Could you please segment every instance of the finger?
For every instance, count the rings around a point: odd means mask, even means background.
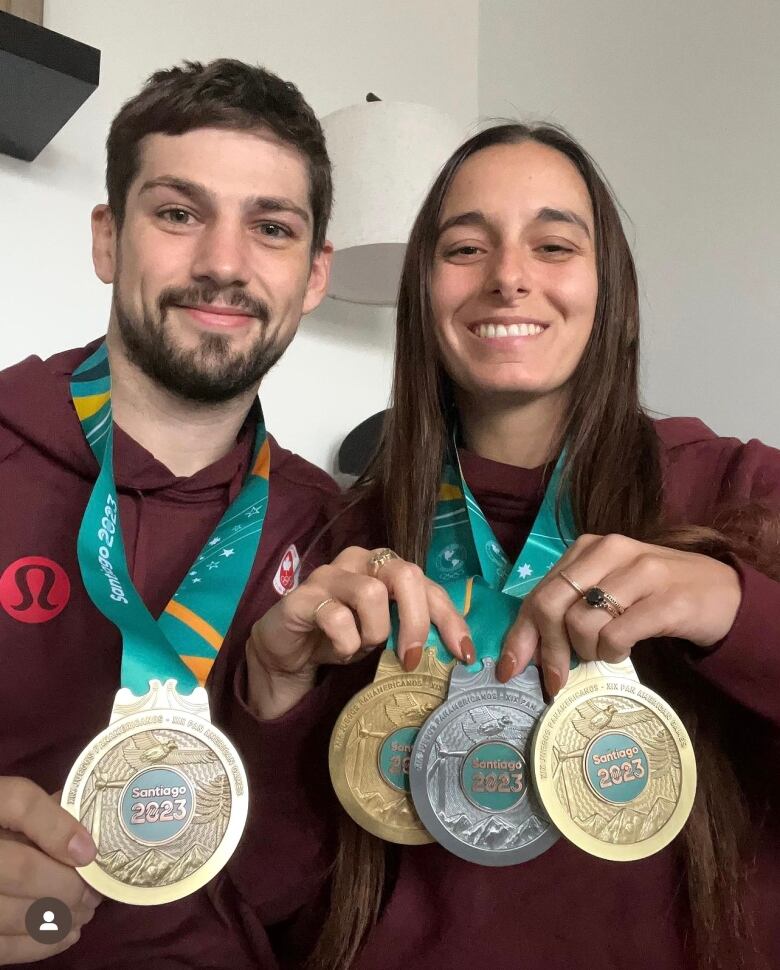
[[[326,641],[314,654],[317,663],[346,663],[361,653],[363,644],[354,613],[346,604],[333,600],[319,610],[316,621]]]
[[[56,944],[38,944],[27,935],[9,936],[0,936],[0,965],[15,964],[25,964],[39,961],[63,952],[71,947],[79,940],[81,933],[80,929],[73,929],[64,940]]]
[[[597,652],[598,658],[611,663],[615,663],[627,658],[636,643],[651,638],[668,635],[675,625],[675,618],[680,608],[678,596],[670,591],[658,594],[651,595],[635,603],[623,614],[610,622],[600,632]]]
[[[92,861],[97,853],[89,832],[72,816],[52,800],[44,790],[26,778],[2,777],[0,781],[0,826],[23,834],[49,856],[69,865],[83,866]]]
[[[396,649],[401,663],[405,670],[410,671],[415,669],[421,657],[424,644],[429,634],[431,619],[428,598],[427,581],[421,569],[414,564],[400,559],[393,559],[383,565],[377,578],[385,585],[390,596],[397,604],[399,623]]]
[[[452,655],[469,665],[476,661],[476,652],[467,621],[457,608],[445,589],[431,580],[426,581],[426,593],[431,622],[435,625],[445,646]]]
[[[34,899],[46,897],[54,897],[61,900],[70,908],[78,906],[83,896],[85,883],[74,869],[51,858],[35,847],[8,841],[0,844],[0,893],[11,896]]]
[[[511,677],[523,672],[534,657],[540,642],[539,631],[530,616],[521,610],[504,639],[501,653],[496,670],[497,678],[501,683],[506,683]]]

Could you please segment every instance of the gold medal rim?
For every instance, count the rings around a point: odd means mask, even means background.
[[[86,866],[78,868],[78,872],[87,883],[103,895],[120,902],[136,905],[156,905],[171,902],[186,897],[204,886],[224,868],[237,847],[244,830],[248,813],[248,781],[246,771],[238,751],[227,736],[216,725],[199,715],[188,713],[186,718],[198,721],[217,735],[233,757],[244,789],[243,794],[238,793],[232,772],[219,748],[208,738],[179,724],[149,725],[148,720],[150,713],[180,717],[183,711],[170,708],[154,708],[129,715],[113,722],[87,744],[74,761],[62,791],[61,806],[78,820],[83,792],[96,764],[108,753],[129,737],[157,728],[176,731],[201,741],[218,757],[229,780],[231,792],[231,813],[224,835],[217,849],[205,864],[182,880],[162,887],[128,885],[108,874],[94,861]],[[107,734],[115,732],[120,725],[139,720],[136,727],[130,728],[96,755],[89,770],[85,772],[77,788],[74,803],[68,805],[67,796],[79,767],[86,756]]]
[[[597,857],[612,861],[637,861],[655,854],[670,844],[682,829],[692,810],[696,790],[697,774],[695,755],[690,737],[683,723],[668,703],[653,690],[637,681],[601,677],[571,689],[582,695],[579,699],[598,700],[617,694],[651,709],[663,724],[673,739],[680,758],[681,770],[681,787],[677,805],[669,818],[659,831],[649,838],[634,844],[614,844],[605,842],[586,833],[577,825],[562,805],[553,785],[551,765],[547,765],[547,779],[540,778],[541,744],[546,725],[554,715],[556,703],[566,699],[567,690],[563,690],[541,717],[533,737],[531,757],[534,782],[539,797],[552,822],[567,839],[582,850]],[[549,746],[550,752],[555,734],[561,727],[550,729]],[[651,698],[655,704],[648,704],[638,690]],[[680,734],[687,745],[682,748],[679,742]]]
[[[384,678],[371,683],[352,698],[341,711],[332,731],[329,746],[329,768],[332,785],[343,808],[357,824],[372,834],[386,841],[404,845],[418,845],[429,844],[435,841],[419,820],[415,829],[398,830],[383,823],[367,811],[350,786],[346,775],[346,746],[337,744],[337,737],[345,720],[353,720],[358,715],[353,713],[376,697],[371,695],[378,685],[385,685],[385,696],[398,691],[417,693],[422,686],[439,696],[442,702],[446,699],[447,684],[446,680],[425,674],[411,672]],[[392,789],[377,771],[380,782],[398,795],[398,789]],[[414,804],[410,793],[406,793],[406,799],[414,810]],[[350,730],[344,730],[344,740],[349,736]]]

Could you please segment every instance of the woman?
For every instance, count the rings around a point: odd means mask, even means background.
[[[771,926],[780,891],[779,825],[767,811],[776,781],[780,727],[780,583],[769,577],[779,559],[780,453],[758,444],[719,439],[695,419],[652,421],[639,406],[637,385],[639,332],[636,275],[614,200],[590,157],[557,128],[502,124],[474,136],[451,157],[428,195],[412,232],[400,289],[394,397],[379,451],[339,527],[362,546],[388,545],[410,563],[424,566],[450,434],[456,433],[463,475],[510,564],[522,548],[555,467],[561,468],[557,508],[570,507],[579,538],[525,600],[504,643],[498,674],[504,681],[537,658],[549,696],[565,686],[571,650],[584,659],[617,661],[631,655],[641,679],[675,706],[693,738],[700,772],[696,805],[680,839],[656,855],[637,863],[615,864],[590,857],[561,840],[535,860],[502,870],[466,864],[436,845],[400,848],[379,843],[341,814],[337,840],[322,767],[319,797],[295,795],[296,776],[287,793],[309,842],[294,849],[287,866],[307,860],[307,875],[296,885],[298,907],[311,904],[306,918],[293,917],[293,893],[272,921],[287,920],[279,953],[291,953],[321,921],[314,899],[321,888],[330,912],[309,965],[360,970],[400,967],[595,968],[759,967],[780,965],[780,947]],[[251,694],[257,712],[268,720],[268,738],[310,739],[327,735],[341,702],[372,678],[372,660],[329,672],[318,684],[318,663],[362,656],[381,630],[365,635],[365,604],[357,624],[351,583],[366,583],[367,555],[352,548],[330,573],[318,573],[259,623],[248,649]],[[405,563],[392,562],[378,574],[391,591],[401,575],[406,595],[418,597],[418,627],[398,647],[407,669],[418,659],[424,610],[438,594]],[[599,585],[626,610],[620,614],[586,605],[575,588]],[[468,658],[470,645],[450,617],[446,640]],[[338,859],[331,880],[324,876],[338,840]]]

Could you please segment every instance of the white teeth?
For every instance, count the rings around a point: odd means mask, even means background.
[[[474,331],[479,338],[525,337],[536,335],[542,333],[544,329],[542,325],[522,323],[520,324],[511,324],[508,326],[501,324],[481,324],[476,327]]]

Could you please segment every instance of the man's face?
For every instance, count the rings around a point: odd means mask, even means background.
[[[305,160],[298,152],[269,133],[202,128],[178,136],[149,135],[139,144],[140,167],[128,190],[125,219],[117,236],[111,212],[99,205],[93,214],[93,254],[99,278],[114,285],[112,323],[116,324],[129,358],[154,380],[181,397],[202,402],[225,401],[255,385],[281,355],[295,334],[302,315],[314,309],[325,295],[332,247],[312,255],[312,212],[309,197],[309,178]]]

